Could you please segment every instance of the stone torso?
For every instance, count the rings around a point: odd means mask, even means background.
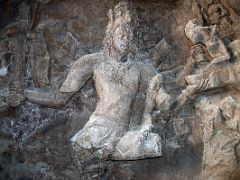
[[[99,99],[96,110],[95,110],[94,114],[100,116],[106,117],[113,120],[113,121],[128,125],[130,116],[131,106],[136,95],[138,91],[139,82],[140,76],[138,69],[135,63],[128,60],[127,62],[121,63],[115,62],[111,63],[106,60],[96,65],[94,72],[94,79],[97,92]]]

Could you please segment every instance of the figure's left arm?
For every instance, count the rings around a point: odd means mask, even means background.
[[[148,90],[147,93],[147,97],[146,97],[144,113],[143,112],[142,126],[141,130],[144,131],[150,131],[152,128],[152,119],[151,114],[153,110],[156,106],[156,99],[160,86],[162,79],[161,74],[154,76],[149,84]]]

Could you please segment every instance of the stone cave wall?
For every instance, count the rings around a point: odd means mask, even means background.
[[[0,179],[82,179],[81,170],[75,165],[71,152],[70,138],[82,128],[96,107],[97,99],[92,80],[88,81],[82,89],[63,108],[50,108],[26,101],[24,89],[33,88],[39,91],[46,91],[53,92],[59,89],[71,67],[76,60],[84,55],[101,51],[102,43],[108,21],[107,12],[119,1],[81,0],[49,0],[35,1],[1,0],[0,5],[0,125]],[[217,105],[223,98],[230,95],[238,99],[239,93],[235,90],[222,89],[217,91],[202,93],[197,100],[189,102],[176,112],[168,114],[163,118],[154,118],[154,130],[162,137],[164,146],[162,157],[135,161],[119,161],[105,162],[111,164],[105,169],[99,169],[101,176],[96,178],[105,179],[199,179],[202,171],[203,154],[208,152],[209,145],[204,146],[203,131],[203,125],[207,118],[202,116],[205,104],[214,109],[213,105]],[[159,73],[168,74],[164,80],[164,85],[171,96],[176,97],[187,86],[175,86],[174,81],[187,62],[192,44],[185,36],[184,29],[189,20],[203,16],[196,7],[197,1],[203,10],[208,8],[204,6],[205,1],[177,0],[133,0],[139,15],[138,44],[139,51],[143,56],[149,53],[164,38],[171,49],[167,55],[158,67]],[[238,1],[227,1],[223,0],[219,3],[227,10],[224,16],[231,19],[221,25],[220,31],[221,37],[226,45],[232,41],[239,38],[240,8]],[[204,20],[206,25],[216,24],[210,17],[208,22]],[[90,172],[93,179],[98,172]]]

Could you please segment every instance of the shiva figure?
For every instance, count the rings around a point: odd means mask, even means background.
[[[131,3],[127,1],[120,1],[113,10],[108,10],[109,21],[106,32],[106,36],[103,41],[104,48],[101,52],[83,56],[75,62],[70,71],[60,90],[50,95],[32,90],[27,91],[28,100],[35,103],[55,107],[65,105],[72,96],[83,87],[86,82],[92,77],[96,88],[97,95],[99,99],[95,110],[85,125],[76,135],[72,137],[71,141],[79,146],[83,149],[91,151],[98,157],[102,159],[108,159],[112,157],[116,146],[119,141],[130,128],[132,123],[140,120],[139,131],[145,133],[146,136],[151,135],[148,139],[152,146],[150,149],[145,148],[144,152],[137,151],[141,154],[135,154],[131,158],[131,152],[127,159],[134,159],[161,156],[161,138],[156,134],[151,132],[152,124],[149,111],[153,109],[154,103],[151,103],[150,107],[146,107],[146,101],[148,86],[153,78],[158,74],[156,70],[151,63],[138,60],[137,55],[137,49],[135,45],[135,30],[137,26],[137,18],[133,18],[136,12]],[[128,140],[131,141],[131,136]],[[121,158],[126,160],[126,157]]]

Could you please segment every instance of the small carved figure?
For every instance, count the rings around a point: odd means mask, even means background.
[[[230,59],[230,56],[223,42],[219,37],[217,33],[217,25],[204,27],[201,23],[201,22],[196,19],[195,19],[188,22],[185,28],[185,33],[188,39],[194,44],[201,44],[205,45],[210,55],[213,59],[211,63],[218,63],[222,62],[227,61]]]
[[[227,49],[222,41],[218,36],[216,32],[216,26],[207,27],[203,27],[198,20],[195,19],[188,22],[185,29],[186,36],[189,38],[194,45],[199,45],[195,52],[197,53],[192,53],[192,59],[196,59],[197,61],[202,62],[206,61],[207,57],[202,47],[200,49],[200,45],[205,45],[210,55],[213,59],[209,65],[204,64],[201,71],[193,75],[186,76],[185,78],[188,85],[186,89],[182,91],[180,95],[177,100],[177,105],[180,106],[184,104],[189,98],[193,98],[194,94],[205,90],[223,87],[227,85],[232,83],[231,77],[231,73],[227,67],[221,68],[213,64],[216,64],[228,61],[230,59],[230,55],[227,50]],[[188,63],[187,67],[188,71],[186,72],[190,72],[191,68],[193,63]],[[184,70],[180,75],[180,78],[187,74]],[[194,62],[193,60],[188,62]]]
[[[0,78],[1,84],[5,84],[0,89],[0,113],[8,111],[10,107],[16,107],[20,105],[24,102],[26,98],[24,92],[24,84],[23,80],[24,72],[23,74],[24,68],[25,54],[26,40],[24,36],[25,34],[25,27],[26,23],[16,22],[17,23],[12,23],[7,26],[1,31],[0,35],[3,40],[0,44],[0,58],[1,62],[0,69]]]
[[[220,108],[226,124],[228,128],[239,131],[240,133],[240,103],[235,99],[230,96],[227,97],[221,101]]]
[[[209,18],[209,22],[210,20],[211,24],[219,24],[221,23],[221,19],[225,17],[228,13],[226,9],[219,3],[215,4],[213,4],[209,6],[207,11]]]

